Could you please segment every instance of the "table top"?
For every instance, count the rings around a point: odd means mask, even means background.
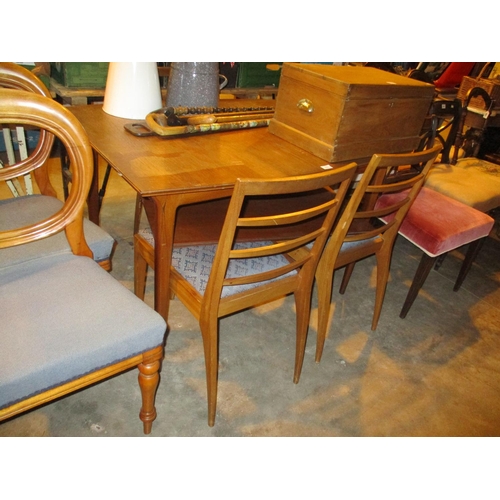
[[[124,125],[135,120],[119,118],[106,114],[99,105],[88,105],[69,108],[81,122],[89,137],[92,146],[97,153],[123,176],[132,187],[143,196],[155,196],[164,194],[231,189],[237,178],[271,178],[316,173],[322,171],[325,161],[270,133],[267,127],[179,137],[174,138],[157,136],[137,137],[125,130]],[[256,100],[237,100],[237,106],[268,105],[269,101]],[[221,106],[231,107],[235,104],[235,100],[221,102]],[[344,165],[348,162],[343,162],[332,166]]]

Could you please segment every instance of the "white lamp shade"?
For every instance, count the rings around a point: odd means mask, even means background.
[[[162,102],[158,71],[156,62],[111,62],[109,66],[104,99],[103,110],[110,115],[124,118],[145,120],[147,114],[162,107]]]

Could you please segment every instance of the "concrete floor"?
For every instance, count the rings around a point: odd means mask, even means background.
[[[399,312],[420,257],[419,250],[400,237],[396,243],[388,288],[379,325],[374,333],[370,329],[374,298],[374,259],[368,259],[358,264],[346,294],[342,297],[335,288],[333,296],[335,308],[321,364],[314,363],[315,337],[315,318],[313,310],[305,360],[300,383],[293,385],[295,315],[291,298],[221,320],[219,388],[217,419],[214,428],[208,428],[202,343],[197,324],[186,309],[176,299],[172,302],[166,353],[157,400],[158,417],[153,426],[152,436],[345,436],[500,436],[500,241],[492,236],[486,243],[460,291],[451,291],[464,253],[457,251],[447,257],[439,271],[433,271],[405,320],[399,319]],[[0,424],[0,436],[142,436],[142,426],[138,417],[140,398],[136,371],[131,371]],[[133,289],[133,261],[132,232],[135,194],[123,179],[112,173],[101,213],[101,224],[117,241],[112,274],[128,288]],[[60,187],[59,163],[53,159],[51,167],[55,183]],[[152,305],[152,282],[149,278],[146,301]]]

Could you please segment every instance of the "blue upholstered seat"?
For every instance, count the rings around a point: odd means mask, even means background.
[[[89,258],[68,254],[36,259],[0,270],[0,302],[2,306],[2,333],[0,337],[0,409],[31,396],[96,370],[149,350],[162,344],[166,326],[165,321],[148,306]]]
[[[182,247],[174,247],[172,254],[172,265],[202,296],[205,291],[217,248],[217,244]],[[250,275],[272,270],[287,265],[289,261],[281,254],[258,258],[246,259],[230,259],[226,277],[231,278]],[[255,283],[223,287],[221,297],[225,297],[260,286],[264,283],[260,281]],[[270,242],[241,242],[235,244],[234,249],[255,248],[273,244]],[[150,227],[139,230],[139,235],[154,247],[154,240]],[[278,279],[296,274],[295,270],[284,275]],[[269,283],[279,278],[266,281]]]
[[[63,207],[63,202],[51,196],[36,195],[0,200],[0,231],[4,231],[34,223],[55,213]],[[50,237],[39,240],[27,245],[21,245],[0,250],[0,268],[11,266],[37,258],[50,255],[72,253],[64,233],[61,232]],[[84,232],[87,243],[92,251],[96,262],[102,262],[110,259],[115,241],[110,235],[101,228],[87,219],[84,219]]]

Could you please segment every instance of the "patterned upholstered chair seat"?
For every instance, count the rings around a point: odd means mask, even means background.
[[[172,265],[185,279],[189,281],[202,296],[205,291],[217,248],[216,244],[181,247],[174,247],[172,254]],[[287,259],[281,255],[272,255],[259,258],[245,259],[233,259],[229,261],[226,278],[242,277],[273,270],[288,263]],[[263,285],[262,281],[256,283],[223,287],[221,297],[225,297]],[[258,248],[264,245],[271,245],[272,241],[264,242],[242,242],[235,245],[234,249]],[[154,240],[150,227],[139,230],[139,235],[154,247]],[[278,279],[296,274],[295,270]],[[276,280],[268,280],[269,283]]]

